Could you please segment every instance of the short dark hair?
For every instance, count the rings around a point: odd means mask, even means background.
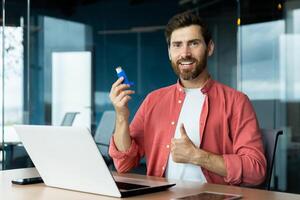
[[[206,44],[208,44],[211,39],[212,39],[211,34],[206,23],[197,15],[194,13],[190,11],[187,11],[176,15],[171,18],[166,26],[165,33],[165,35],[168,46],[170,46],[170,41],[172,32],[177,29],[186,27],[192,25],[199,25],[201,28],[201,32]]]

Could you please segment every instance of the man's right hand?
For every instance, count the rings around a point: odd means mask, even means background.
[[[125,78],[121,77],[113,84],[110,92],[109,96],[114,107],[116,112],[116,123],[114,137],[114,141],[118,150],[123,152],[128,150],[131,144],[131,138],[129,132],[129,123],[128,121],[130,112],[129,111],[128,106],[128,102],[131,98],[130,95],[135,93],[133,92],[135,91],[129,89],[130,86],[126,84],[122,84],[122,80]]]
[[[122,77],[120,77],[112,86],[109,96],[112,103],[115,109],[117,116],[127,120],[129,117],[130,112],[129,111],[128,106],[128,102],[131,98],[131,96],[130,95],[136,93],[132,90],[128,90],[130,86],[126,84],[122,84],[122,81],[125,79]]]

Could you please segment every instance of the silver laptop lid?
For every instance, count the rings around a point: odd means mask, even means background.
[[[46,185],[61,188],[81,191],[117,197],[122,197],[111,174],[104,161],[88,129],[81,127],[64,127],[46,126],[24,125],[15,125],[14,127],[30,157],[44,181]]]

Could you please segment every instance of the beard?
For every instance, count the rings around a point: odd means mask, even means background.
[[[184,80],[192,80],[196,78],[203,72],[207,65],[207,54],[206,52],[202,59],[197,60],[196,58],[195,58],[191,56],[184,58],[180,59],[176,62],[173,62],[171,59],[171,63],[173,70],[178,77]],[[180,65],[181,62],[191,62],[195,63],[196,67],[192,69],[180,69],[179,65]]]

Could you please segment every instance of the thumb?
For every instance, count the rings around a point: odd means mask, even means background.
[[[180,128],[181,137],[188,137],[183,123],[181,123]]]

